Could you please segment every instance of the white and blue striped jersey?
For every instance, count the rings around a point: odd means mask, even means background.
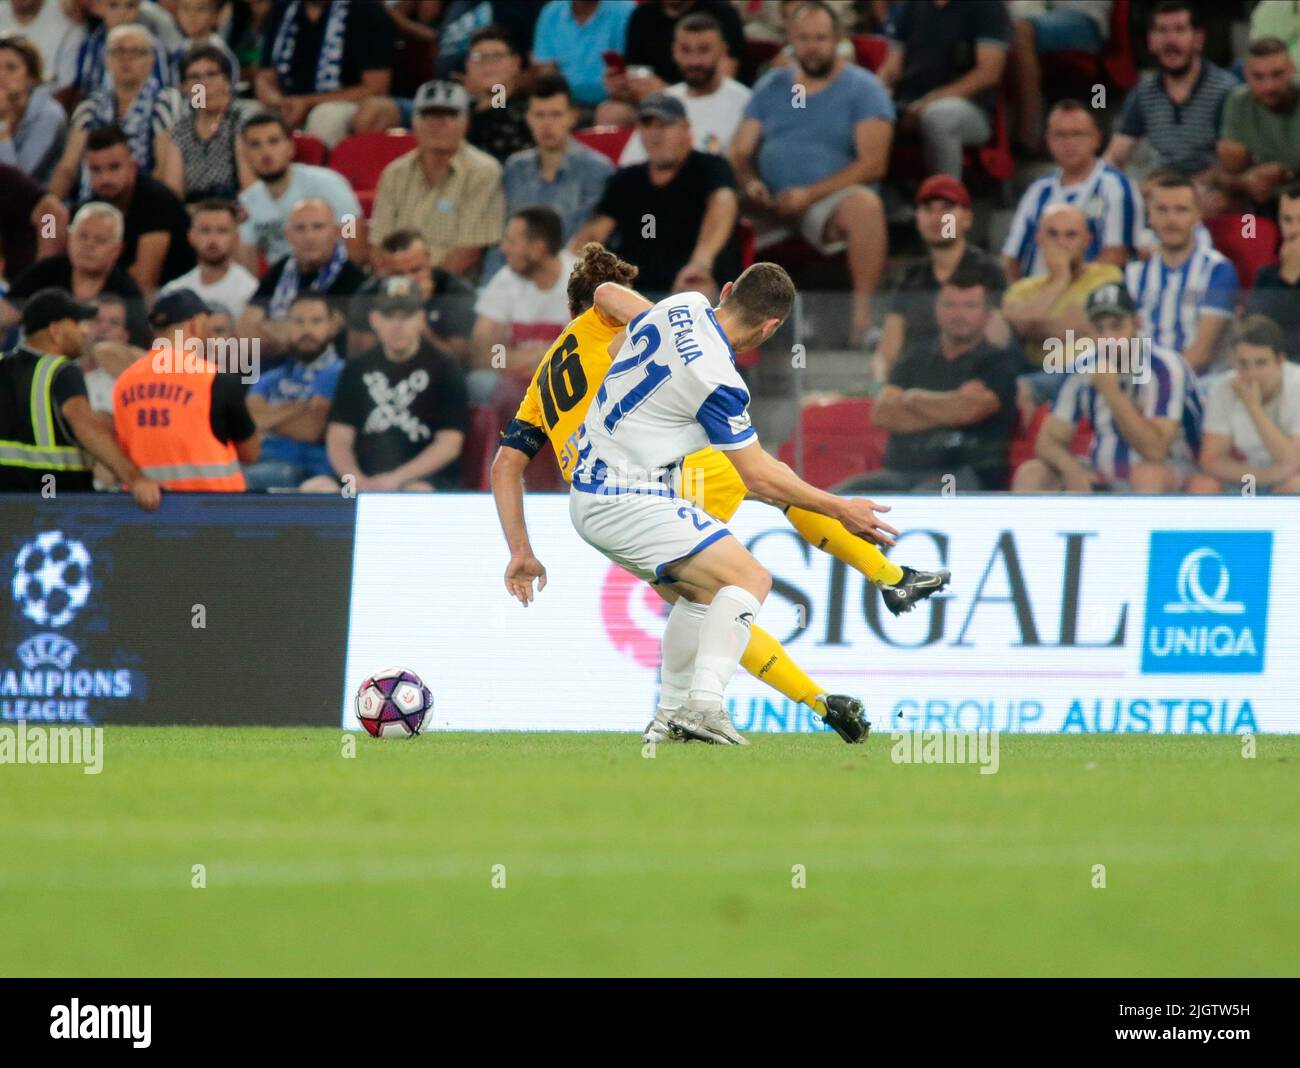
[[[573,489],[590,493],[648,492],[670,494],[673,476],[684,457],[709,445],[721,450],[741,449],[757,439],[748,411],[750,396],[735,366],[735,354],[704,294],[688,292],[666,298],[629,322],[626,339],[591,404],[579,439]]]
[[[1200,315],[1204,312],[1230,320],[1234,314],[1239,285],[1237,272],[1233,264],[1214,248],[1195,245],[1180,267],[1169,268],[1157,250],[1147,260],[1130,262],[1126,268],[1126,285],[1138,308],[1140,331],[1156,345],[1182,354],[1195,339]]]
[[[1150,374],[1141,383],[1128,379],[1124,388],[1137,408],[1149,418],[1175,420],[1179,425],[1179,432],[1169,452],[1168,461],[1180,467],[1194,466],[1199,453],[1204,413],[1204,403],[1196,375],[1177,352],[1152,345]],[[1110,480],[1128,480],[1133,465],[1142,459],[1121,435],[1108,404],[1091,385],[1091,375],[1071,374],[1067,378],[1052,410],[1054,416],[1075,425],[1085,417],[1092,426],[1093,436],[1090,458],[1093,469]]]
[[[1059,170],[1032,183],[1020,200],[1002,252],[1019,262],[1022,277],[1044,274],[1046,270],[1036,239],[1039,223],[1044,210],[1052,204],[1065,203],[1078,207],[1087,219],[1092,238],[1084,257],[1085,261],[1093,261],[1105,247],[1120,246],[1136,249],[1145,226],[1144,206],[1135,184],[1121,171],[1099,160],[1085,182],[1068,187],[1061,186]]]

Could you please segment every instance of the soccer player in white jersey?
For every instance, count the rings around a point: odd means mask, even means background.
[[[889,546],[897,532],[874,513],[889,510],[866,500],[845,500],[808,485],[760,447],[748,413],[749,394],[734,364],[736,350],[755,348],[771,337],[788,315],[796,291],[787,273],[776,264],[757,263],[723,288],[717,309],[699,292],[674,295],[631,317],[643,302],[634,292],[609,282],[596,289],[597,308],[628,326],[609,370],[584,421],[570,497],[570,515],[580,536],[614,562],[652,583],[672,583],[679,596],[670,613],[662,641],[660,718],[689,737],[724,744],[746,744],[723,708],[723,694],[749,638],[749,629],[771,587],[771,576],[724,525],[683,499],[673,487],[684,457],[708,445],[725,452],[751,493],[780,505],[799,506],[839,520],[851,531]]]

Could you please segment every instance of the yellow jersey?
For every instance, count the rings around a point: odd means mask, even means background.
[[[578,454],[578,441],[591,401],[613,362],[607,347],[624,327],[606,318],[594,306],[571,321],[541,360],[515,416],[503,434],[500,444],[517,449],[532,458],[549,438],[565,481],[571,481]],[[708,446],[684,459],[681,494],[721,522],[729,522],[747,493],[744,483],[724,454]]]

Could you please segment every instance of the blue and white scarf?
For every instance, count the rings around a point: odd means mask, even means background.
[[[164,88],[156,75],[151,75],[134,97],[125,117],[118,119],[116,92],[110,79],[106,87],[92,96],[93,110],[92,129],[116,123],[127,136],[130,154],[137,164],[141,173],[151,174],[154,166],[154,115],[158,99]],[[90,188],[88,166],[83,162],[80,199],[84,201],[90,197]]]
[[[296,258],[291,254],[286,260],[285,265],[271,297],[268,308],[268,317],[273,320],[282,320],[286,318],[290,308],[300,289],[301,277]],[[327,293],[347,260],[347,251],[342,241],[337,241],[330,259],[317,275],[309,287],[311,292]]]
[[[314,84],[310,89],[291,85],[292,64],[302,9],[302,0],[293,0],[286,9],[272,45],[272,64],[280,80],[281,89],[287,93],[312,91],[319,93],[334,92],[341,88],[341,67],[344,50],[344,40],[350,0],[331,0],[320,53],[317,62]]]
[[[84,40],[79,50],[75,83],[85,96],[111,86],[111,77],[106,67],[107,31],[102,26]],[[155,42],[153,46],[154,58],[153,75],[165,84],[173,84],[170,65],[164,50]]]

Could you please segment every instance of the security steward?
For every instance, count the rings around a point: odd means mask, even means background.
[[[260,437],[247,408],[243,386],[235,374],[224,372],[209,343],[211,310],[193,290],[179,289],[159,298],[149,319],[158,339],[151,350],[122,372],[114,386],[114,422],[119,442],[132,461],[169,491],[241,492],[247,489],[241,465],[255,462],[260,450]]]
[[[51,287],[32,294],[25,303],[21,319],[23,342],[0,358],[0,492],[35,492],[56,496],[60,492],[93,492],[93,463],[97,459],[127,486],[140,508],[150,512],[159,506],[161,489],[122,453],[107,422],[91,409],[82,372],[74,362],[82,354],[83,338],[81,323],[96,316],[96,307],[76,302],[66,290]]]

